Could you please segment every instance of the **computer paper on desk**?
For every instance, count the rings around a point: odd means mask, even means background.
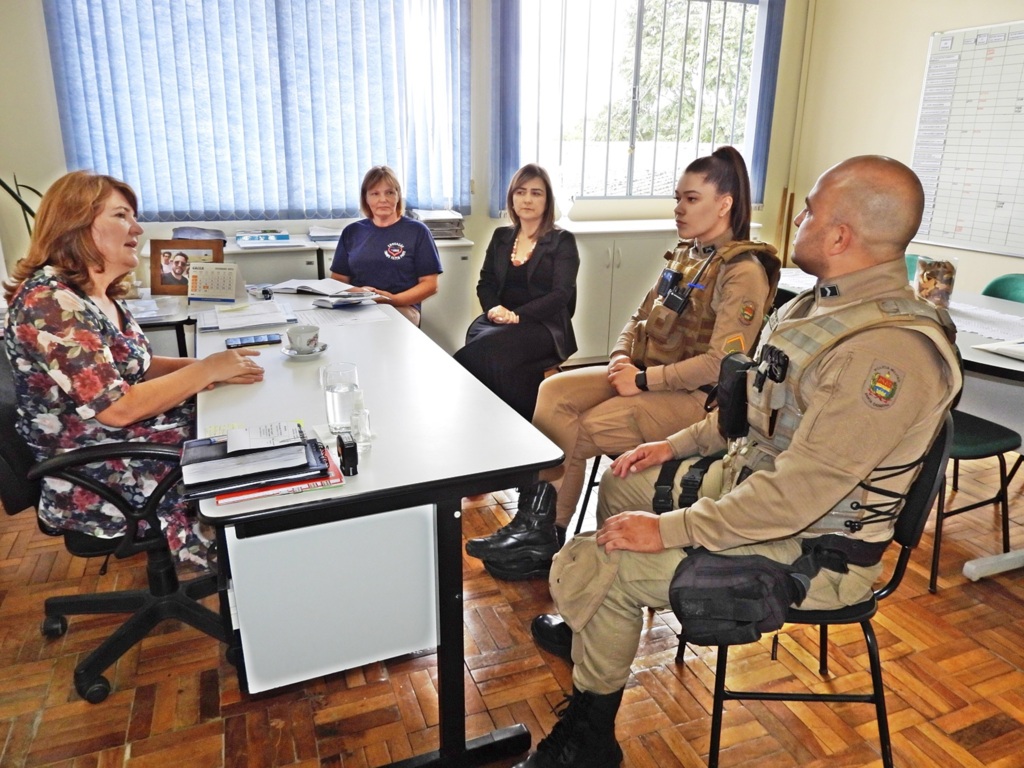
[[[249,451],[302,442],[306,439],[303,429],[298,421],[282,421],[247,427],[231,427],[226,432],[227,452]]]
[[[316,325],[320,327],[331,326],[340,326],[365,324],[390,320],[387,315],[377,304],[367,303],[362,303],[331,309],[322,309],[300,310],[296,311],[296,315],[299,321],[304,324]]]
[[[950,305],[949,311],[958,331],[975,334],[1001,341],[1005,341],[1018,338],[1020,334],[1021,322],[1021,317],[1009,314],[992,309],[979,307],[953,301]]]
[[[987,351],[1015,359],[1024,360],[1024,339],[1019,339],[1014,341],[1002,341],[998,342],[974,345],[973,348]]]
[[[231,306],[221,306],[211,311],[200,313],[198,323],[200,331],[223,330],[232,330],[272,325],[278,325],[296,322],[297,318],[292,310],[274,301],[259,301]]]

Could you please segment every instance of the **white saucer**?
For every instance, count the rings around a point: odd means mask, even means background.
[[[326,350],[328,345],[326,343],[322,343],[311,352],[306,354],[301,354],[299,353],[289,346],[283,344],[280,349],[281,353],[293,359],[300,360],[310,360],[318,357]]]

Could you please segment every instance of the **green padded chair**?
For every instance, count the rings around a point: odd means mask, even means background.
[[[916,277],[917,263],[919,259],[919,255],[915,254],[905,254],[905,258],[908,277],[908,282],[912,285],[914,284]]]
[[[1024,274],[1020,273],[1014,273],[1001,276],[988,283],[982,292],[983,295],[1017,302],[1024,303]]]
[[[940,490],[937,508],[929,591],[934,594],[937,587],[938,565],[943,523],[946,518],[992,504],[998,504],[1001,516],[1003,553],[1010,550],[1009,528],[1008,488],[1024,459],[1021,455],[1008,473],[1005,454],[1020,450],[1022,443],[1021,435],[1003,425],[957,410],[953,410],[953,443],[950,453],[953,464],[952,488],[954,492],[958,490],[959,461],[996,457],[999,464],[999,488],[993,497],[953,509],[945,510],[945,487]],[[1008,274],[992,280],[982,291],[983,295],[1024,303],[1024,274]]]

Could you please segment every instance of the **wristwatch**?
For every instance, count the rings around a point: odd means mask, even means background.
[[[636,373],[635,378],[635,386],[642,391],[649,391],[646,372],[645,370],[641,370]]]

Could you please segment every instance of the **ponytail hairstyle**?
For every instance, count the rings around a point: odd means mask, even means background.
[[[684,173],[693,173],[702,175],[706,181],[714,186],[719,195],[730,195],[733,201],[730,213],[730,224],[734,240],[750,240],[751,198],[749,178],[745,162],[741,154],[733,146],[721,146],[709,156],[698,158],[687,166]]]

